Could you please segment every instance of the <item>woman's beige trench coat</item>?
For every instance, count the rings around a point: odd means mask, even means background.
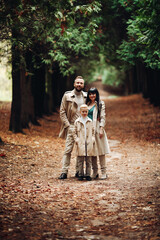
[[[98,121],[97,116],[98,108],[96,103],[93,113],[93,124],[95,131],[95,138],[96,142],[97,156],[108,154],[110,153],[110,150],[106,133],[104,128],[105,126],[105,115],[106,117],[105,110],[105,105],[104,101],[100,101],[100,118]],[[102,138],[99,137],[99,133],[100,127],[103,127],[104,134]]]
[[[87,153],[86,155],[85,142],[85,130],[84,125],[81,120],[81,117],[79,117],[75,122],[74,124],[73,137],[75,141],[76,145],[75,143],[76,152],[77,156],[95,156],[97,151],[96,152],[95,141],[95,133],[92,120],[89,118],[87,118],[86,127],[86,135],[87,149]]]

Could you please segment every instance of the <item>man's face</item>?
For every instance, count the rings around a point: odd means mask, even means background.
[[[76,79],[74,83],[74,87],[79,93],[84,87],[84,80],[82,79]]]
[[[81,108],[80,111],[81,116],[84,118],[88,116],[88,109],[86,108]]]

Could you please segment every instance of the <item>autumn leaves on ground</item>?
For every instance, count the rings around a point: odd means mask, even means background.
[[[73,151],[68,177],[66,180],[59,180],[58,177],[61,172],[61,161],[65,144],[64,140],[58,138],[60,125],[59,112],[55,113],[51,116],[44,116],[44,118],[39,120],[41,126],[35,126],[31,125],[29,129],[25,129],[23,134],[14,134],[8,130],[10,113],[10,103],[0,103],[0,136],[5,144],[0,146],[0,239],[11,240],[38,240],[75,239],[104,239],[108,240],[129,239],[133,240],[142,239],[147,239],[156,240],[160,239],[160,224],[159,220],[160,204],[160,191],[159,187],[160,179],[160,112],[158,108],[154,107],[146,100],[139,95],[133,95],[127,97],[109,98],[105,98],[107,116],[106,123],[106,128],[111,150],[111,154],[106,156],[108,180],[94,180],[90,182],[84,181],[80,182],[74,177],[75,173],[75,151]]]

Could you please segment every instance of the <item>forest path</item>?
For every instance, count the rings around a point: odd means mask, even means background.
[[[88,84],[86,88],[87,88],[87,91],[90,87],[94,87],[98,89],[100,97],[102,100],[106,100],[111,94],[107,91],[104,89],[104,85],[103,85],[101,80],[98,80],[92,83]]]
[[[39,120],[42,126],[35,126],[31,125],[29,129],[24,130],[25,134],[14,134],[8,131],[10,111],[10,104],[0,103],[0,135],[5,144],[0,146],[0,165],[1,169],[0,174],[0,204],[1,208],[0,215],[0,239],[11,240],[18,240],[27,239],[31,240],[80,239],[120,240],[129,239],[134,240],[143,239],[160,240],[159,208],[160,204],[160,115],[159,109],[152,106],[148,101],[143,99],[140,94],[126,97],[119,97],[114,99],[104,98],[106,105],[106,129],[112,154],[106,155],[108,180],[79,181],[74,177],[75,171],[75,149],[73,152],[68,177],[66,180],[59,180],[58,177],[61,172],[61,161],[65,145],[65,141],[58,138],[60,123],[59,114],[55,113],[51,116],[47,116]]]

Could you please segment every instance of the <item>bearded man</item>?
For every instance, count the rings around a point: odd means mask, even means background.
[[[74,125],[75,120],[79,117],[80,113],[80,106],[86,102],[87,93],[83,91],[82,91],[84,87],[84,80],[81,76],[77,76],[75,80],[74,81],[74,89],[71,91],[66,91],[64,95],[61,102],[60,111],[60,118],[62,123],[59,135],[59,137],[64,138],[66,139],[64,155],[63,154],[62,165],[62,172],[59,178],[60,179],[66,179],[67,177],[69,166],[70,165],[71,153],[73,149],[74,143],[73,134],[72,136]],[[78,177],[78,167],[76,163],[76,172],[75,176]]]

